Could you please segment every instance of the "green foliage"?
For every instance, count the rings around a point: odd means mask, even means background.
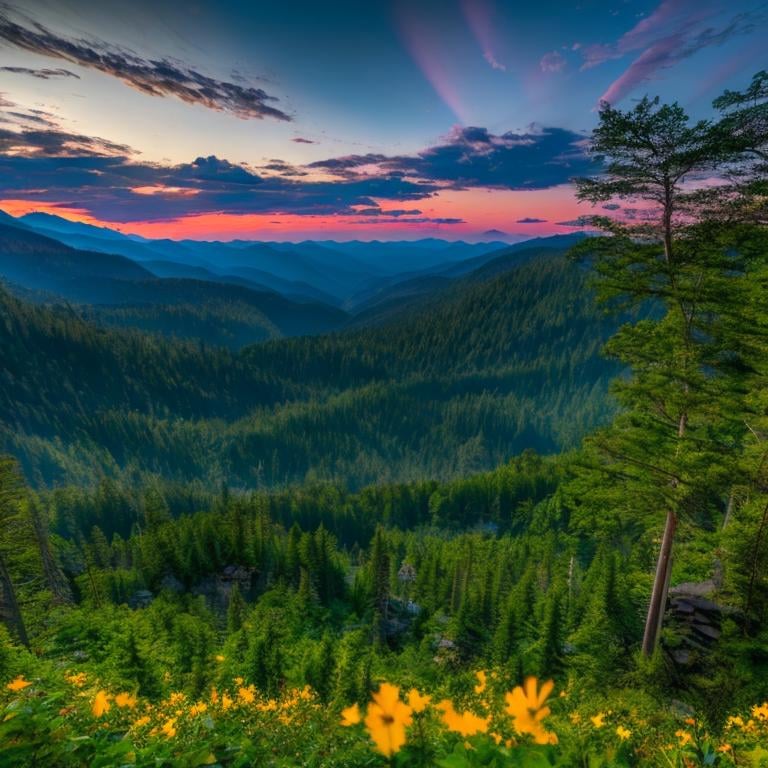
[[[454,477],[495,466],[528,447],[547,452],[574,446],[587,431],[608,417],[607,380],[617,368],[599,357],[599,348],[612,327],[592,306],[583,270],[566,263],[559,251],[543,249],[528,256],[523,251],[497,275],[458,286],[427,309],[392,319],[384,326],[319,337],[281,340],[253,346],[236,353],[188,341],[170,341],[132,331],[106,330],[67,310],[30,305],[0,291],[0,336],[7,371],[0,406],[0,447],[18,456],[34,485],[71,481],[91,485],[98,477],[153,472],[170,479],[203,481],[211,487],[226,479],[232,486],[279,486],[311,478],[336,479],[354,488],[371,482]]]
[[[583,269],[555,253],[532,253],[513,269],[500,263],[438,297],[429,309],[342,334],[261,344],[238,352],[98,327],[72,312],[29,305],[0,293],[0,338],[4,349],[0,436],[33,481],[27,487],[13,458],[0,458],[0,762],[24,765],[378,765],[385,760],[370,750],[362,725],[338,726],[340,709],[367,704],[383,679],[431,693],[429,713],[417,713],[406,743],[389,765],[731,766],[764,763],[768,700],[768,342],[768,247],[761,190],[765,77],[760,73],[746,93],[722,97],[723,120],[690,125],[682,109],[645,99],[626,113],[604,105],[592,149],[606,160],[606,175],[580,184],[582,199],[602,202],[616,196],[648,206],[643,221],[596,220],[608,236],[586,240],[577,251],[594,270],[598,299],[624,312],[618,330],[595,312]],[[558,678],[563,698],[518,705],[509,689],[529,675]],[[684,176],[713,172],[726,161],[735,171],[720,200],[683,184]],[[604,381],[621,365],[626,372],[612,384],[620,413],[571,452],[548,458],[536,453],[570,446],[608,415]],[[537,710],[556,725],[558,744],[535,728],[513,730],[515,705],[522,720]],[[665,551],[653,576],[662,516],[666,515]],[[605,342],[616,364],[597,361],[597,349]]]

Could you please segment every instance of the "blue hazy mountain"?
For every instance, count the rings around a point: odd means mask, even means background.
[[[466,243],[429,238],[416,241],[368,242],[305,241],[296,243],[235,240],[227,242],[159,239],[152,240],[126,235],[111,229],[68,220],[51,214],[32,213],[16,220],[40,233],[56,239],[73,248],[119,255],[141,263],[169,262],[205,270],[230,282],[241,284],[240,279],[274,290],[292,298],[311,299],[340,304],[361,291],[370,294],[399,278],[403,279],[422,273],[444,270],[508,246],[505,242]],[[165,264],[157,268],[169,275],[172,268]]]

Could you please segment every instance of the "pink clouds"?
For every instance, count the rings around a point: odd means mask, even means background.
[[[540,61],[540,67],[542,72],[551,73],[561,72],[566,67],[566,59],[557,51],[552,51],[543,56]]]
[[[600,100],[613,104],[618,102],[639,84],[648,81],[659,69],[670,66],[679,60],[678,56],[683,40],[682,35],[675,35],[664,39],[646,49],[625,71],[622,75],[613,82],[602,95]]]
[[[399,19],[399,29],[404,45],[428,82],[443,102],[464,125],[468,121],[469,111],[458,88],[455,78],[452,74],[452,59],[451,52],[444,49],[430,24],[407,6],[401,6],[401,15]]]
[[[600,100],[616,104],[641,84],[649,81],[661,72],[692,56],[704,48],[721,44],[732,37],[752,30],[758,18],[756,12],[723,15],[723,6],[710,0],[664,0],[652,14],[640,21],[614,43],[601,43],[580,48],[583,59],[582,70],[593,68],[608,61],[639,53],[626,70],[607,87]]]
[[[0,199],[0,209],[16,216],[35,211],[44,211],[98,226],[108,226],[124,232],[154,238],[221,240],[241,239],[269,239],[293,241],[326,237],[336,239],[416,239],[430,236],[451,239],[476,239],[482,231],[497,229],[528,237],[560,234],[565,230],[562,221],[577,221],[580,214],[592,212],[578,203],[571,185],[563,185],[547,190],[523,191],[501,190],[447,190],[439,196],[422,201],[419,216],[402,215],[383,200],[375,201],[382,206],[379,216],[347,215],[298,215],[285,213],[241,214],[214,212],[121,223],[103,220],[83,209],[67,205],[15,199]]]
[[[483,53],[483,57],[492,68],[499,71],[506,71],[506,66],[498,60],[497,55],[498,44],[494,30],[493,19],[493,10],[491,4],[480,0],[463,0],[462,6],[463,13]]]

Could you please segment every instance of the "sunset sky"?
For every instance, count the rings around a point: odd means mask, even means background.
[[[151,237],[223,239],[407,239],[431,236],[453,239],[495,239],[489,230],[524,236],[571,232],[576,218],[590,210],[575,203],[569,179],[598,170],[583,153],[584,139],[595,124],[601,98],[626,109],[645,93],[680,102],[694,118],[711,116],[711,100],[726,88],[742,88],[757,70],[767,68],[768,3],[709,0],[514,3],[488,0],[452,0],[385,2],[219,2],[26,0],[18,5],[0,3],[0,208],[14,215],[38,209]]]

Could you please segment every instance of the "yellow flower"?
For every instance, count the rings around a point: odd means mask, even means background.
[[[579,712],[572,712],[569,717],[571,721],[574,725],[578,725],[581,721],[581,716]]]
[[[740,716],[730,716],[727,720],[726,727],[736,727],[743,728],[745,724],[743,718]]]
[[[215,660],[220,663],[225,661],[225,656],[220,654],[218,654],[215,656]]]
[[[732,747],[729,743],[725,743],[718,747],[718,751],[722,753],[732,752]]]
[[[412,723],[412,708],[399,699],[399,688],[389,683],[382,683],[378,691],[374,693],[368,707],[365,723],[371,737],[377,748],[384,756],[389,757],[399,751],[406,741],[405,727]]]
[[[174,705],[180,703],[186,700],[186,696],[182,691],[171,692],[169,699],[169,704]]]
[[[221,696],[221,704],[222,710],[226,711],[233,706],[233,701],[231,697],[225,693]]]
[[[255,696],[253,686],[248,687],[243,687],[239,688],[238,693],[238,697],[243,703],[248,704],[255,702]]]
[[[530,734],[538,744],[557,743],[557,736],[553,733],[548,732],[542,727],[542,722],[550,713],[550,708],[545,706],[545,702],[555,686],[552,680],[544,682],[539,690],[537,678],[531,676],[526,679],[524,687],[516,686],[512,692],[508,692],[505,697],[507,704],[506,712],[513,718],[515,730],[521,734]]]
[[[219,695],[217,689],[214,687],[212,687],[210,697],[211,702],[214,704],[218,703],[219,699]]]
[[[768,701],[759,706],[756,705],[752,707],[751,712],[752,716],[758,719],[763,720],[768,720]]]
[[[203,713],[207,710],[207,706],[204,702],[200,701],[195,704],[191,707],[189,711],[191,716],[196,716]]]
[[[16,692],[20,691],[29,686],[33,684],[26,680],[23,675],[19,675],[12,681],[6,685],[6,688],[11,691]]]
[[[234,681],[237,686],[242,686],[244,681],[244,679],[243,678],[238,676],[238,677],[235,678]]]
[[[65,675],[65,680],[76,687],[83,687],[86,682],[86,674],[82,672]]]
[[[630,738],[631,734],[630,730],[620,725],[616,729],[616,733],[620,740],[624,741]]]
[[[361,722],[362,717],[358,705],[356,703],[342,710],[341,714],[342,716],[341,725],[347,727],[356,725]]]
[[[450,700],[443,700],[436,706],[443,711],[443,721],[450,730],[456,732],[465,737],[487,732],[490,719],[490,717],[483,718],[476,715],[470,711],[461,712],[457,712]]]
[[[94,699],[92,706],[92,712],[95,717],[100,718],[110,710],[111,706],[109,702],[110,696],[103,690],[99,690]]]
[[[133,724],[133,728],[138,728],[142,727],[150,722],[150,717],[145,715],[137,719]]]
[[[408,705],[410,706],[414,713],[419,713],[423,712],[431,701],[431,696],[426,694],[422,695],[416,688],[412,688],[408,693]]]
[[[121,708],[134,708],[137,702],[136,698],[127,693],[123,692],[118,694],[114,697],[114,701],[117,706]]]
[[[674,733],[678,738],[680,746],[684,746],[692,741],[692,737],[690,733],[683,730],[679,730]]]
[[[176,718],[171,718],[166,721],[161,727],[162,732],[168,739],[172,738],[176,735],[177,731],[175,726],[176,722]]]
[[[487,682],[487,676],[485,671],[480,670],[475,673],[478,683],[474,688],[475,694],[481,694],[485,690]]]
[[[605,725],[604,720],[606,716],[605,713],[602,712],[590,717],[590,719],[595,729],[600,729]]]

